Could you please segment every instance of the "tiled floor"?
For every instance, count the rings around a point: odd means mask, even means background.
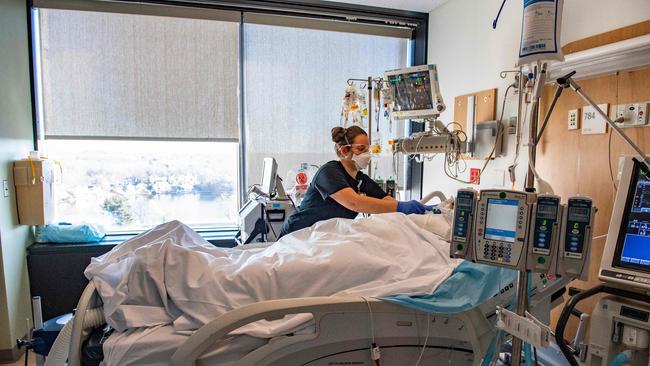
[[[0,364],[0,366],[24,366],[25,364],[24,354],[23,357],[14,363],[8,364]],[[34,355],[31,351],[29,354],[28,363],[29,366],[35,366],[36,364]]]

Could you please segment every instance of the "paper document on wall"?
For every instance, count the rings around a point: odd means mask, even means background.
[[[560,33],[562,16],[563,0],[524,0],[522,24],[521,37],[519,52],[518,66],[541,60],[554,60],[563,61],[564,59],[560,46],[560,41],[559,37]]]
[[[607,133],[607,122],[604,117],[599,114],[594,107],[590,106],[585,106],[582,110],[582,134],[602,134]],[[598,107],[606,113],[608,113],[608,104],[599,104]]]

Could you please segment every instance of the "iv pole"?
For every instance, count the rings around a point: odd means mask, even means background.
[[[643,150],[637,146],[611,118],[584,92],[579,84],[572,79],[572,76],[577,73],[573,71],[555,80],[558,85],[552,103],[551,103],[547,112],[541,129],[536,139],[538,142],[542,135],[557,101],[562,93],[563,90],[570,87],[572,89],[601,115],[612,129],[626,142],[628,146],[632,148],[647,167],[650,167],[650,158],[647,157]]]
[[[351,78],[346,81],[350,86],[353,81],[365,82],[368,92],[367,106],[368,110],[368,137],[371,144],[372,142],[372,116],[373,88],[373,83],[377,83],[377,88],[381,89],[382,78],[374,78],[368,75],[367,79],[359,79]],[[368,176],[372,177],[372,160],[368,166]]]
[[[529,145],[530,151],[530,159],[534,167],[535,164],[537,143],[540,141],[554,108],[564,89],[571,88],[603,117],[608,124],[636,153],[646,166],[650,168],[650,159],[646,155],[602,109],[584,92],[579,84],[571,78],[577,73],[573,71],[557,79],[557,87],[553,98],[545,115],[541,128],[538,133],[538,115],[541,90],[545,82],[546,70],[546,63],[540,70],[536,70],[535,74],[539,71],[534,93],[530,129]],[[528,277],[527,272],[519,272],[518,280],[517,303],[517,314],[523,315],[527,307],[527,299]],[[516,366],[521,365],[522,341],[513,336],[512,360],[511,365]],[[534,192],[534,173],[530,164],[529,164],[525,187],[525,191]]]

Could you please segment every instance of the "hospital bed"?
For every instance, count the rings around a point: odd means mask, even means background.
[[[415,365],[419,357],[423,364],[431,364],[431,359],[444,359],[449,365],[479,365],[483,356],[487,353],[495,333],[495,310],[497,305],[508,307],[513,301],[515,284],[507,281],[495,295],[474,308],[456,311],[447,307],[444,313],[430,313],[383,300],[354,297],[319,297],[264,301],[245,306],[229,312],[213,320],[190,335],[175,333],[171,325],[125,335],[110,335],[122,338],[112,346],[113,353],[123,355],[125,364],[152,364],[169,362],[174,365],[371,365],[370,345],[376,343],[381,349],[381,365]],[[82,346],[90,330],[85,326],[87,314],[101,306],[101,301],[91,281],[80,299],[73,322],[68,364],[72,366],[81,365]],[[243,335],[231,336],[230,332],[254,321],[282,319],[285,315],[310,313],[314,319],[291,333],[267,339]],[[555,278],[543,285],[544,278],[536,277],[531,294],[532,312],[540,319],[548,319],[551,308],[560,303],[566,282]]]
[[[500,274],[480,300],[471,298],[461,281],[463,270],[456,271],[429,297],[400,299],[392,298],[380,299],[356,297],[310,297],[263,301],[238,308],[219,316],[192,333],[176,332],[172,325],[161,326],[111,334],[106,342],[111,345],[104,348],[104,361],[120,364],[228,365],[373,365],[370,348],[373,343],[380,347],[382,365],[416,365],[420,359],[421,364],[439,364],[431,360],[444,359],[449,365],[478,365],[487,353],[495,336],[496,306],[511,307],[516,287],[514,272],[507,276],[508,270],[485,266],[480,269]],[[84,343],[93,327],[98,327],[97,314],[101,314],[102,301],[91,280],[80,299],[71,327],[70,345],[66,351],[69,366],[82,366],[81,357]],[[537,318],[548,323],[551,309],[562,301],[566,280],[536,276],[533,280],[530,293],[532,312]],[[281,335],[267,338],[231,334],[234,330],[261,320],[279,320],[294,314],[310,314],[311,320]],[[271,243],[257,243],[238,247],[243,250],[265,247]],[[458,268],[474,270],[475,263],[463,262]],[[462,281],[479,281],[474,274]],[[465,301],[459,301],[453,297],[460,297]]]

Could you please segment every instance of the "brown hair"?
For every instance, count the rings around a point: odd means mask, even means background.
[[[340,127],[341,126],[332,128],[331,133],[333,142],[340,146],[345,146],[353,143],[353,141],[357,136],[362,135],[368,135],[361,127],[357,126],[352,126],[348,128]]]
[[[352,144],[355,138],[360,135],[368,135],[361,127],[357,126],[353,126],[346,128],[338,126],[331,129],[332,141],[337,145],[335,149],[338,156],[342,156],[341,153],[340,148],[347,145]]]

